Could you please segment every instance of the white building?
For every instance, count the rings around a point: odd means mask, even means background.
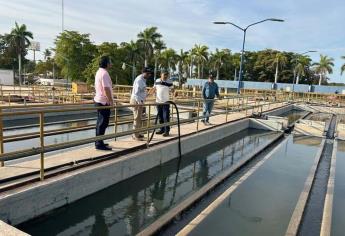
[[[14,75],[12,70],[8,70],[0,69],[0,84],[3,85],[14,85]]]
[[[47,86],[65,86],[67,82],[67,80],[63,79],[58,79],[42,78],[38,78],[36,81],[36,83]]]

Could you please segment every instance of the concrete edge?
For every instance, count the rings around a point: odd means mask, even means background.
[[[198,225],[216,208],[229,196],[245,181],[258,169],[269,159],[273,156],[274,152],[275,154],[279,148],[289,140],[287,138],[280,143],[272,150],[261,160],[252,167],[238,180],[227,189],[217,198],[210,204],[199,214],[192,220],[181,230],[175,235],[179,236],[183,236],[187,235]]]
[[[7,236],[30,236],[30,235],[24,232],[23,232],[16,228],[12,226],[7,224],[4,222],[0,220],[0,235]]]
[[[326,142],[326,138],[323,138],[318,151],[316,154],[314,162],[311,168],[308,176],[305,182],[304,187],[300,195],[297,203],[292,215],[287,229],[285,235],[288,236],[293,236],[297,235],[302,219],[307,202],[309,198],[310,193],[314,180],[317,168]]]
[[[320,236],[330,236],[331,234],[332,213],[333,207],[334,187],[335,181],[336,165],[336,161],[337,147],[338,143],[335,139],[333,146],[331,161],[330,173],[327,186],[327,191],[326,193],[324,206],[322,220],[320,234]]]
[[[182,202],[174,207],[168,212],[162,216],[143,230],[136,235],[138,236],[145,236],[152,235],[158,232],[163,227],[171,222],[175,217],[179,215],[198,201],[206,194],[211,191],[232,174],[243,167],[243,166],[254,158],[275,142],[284,137],[284,133],[282,133],[261,148],[257,150],[252,154],[248,155],[238,163],[227,170],[218,176],[214,177],[209,183],[190,196]]]
[[[0,194],[0,219],[15,225],[39,216],[45,213],[73,202],[126,179],[169,161],[178,157],[177,140],[172,141],[143,150],[139,153],[135,152],[120,158],[113,159],[102,162],[51,178],[6,192]],[[189,136],[182,139],[182,153],[185,154],[191,152],[196,149],[226,137],[249,127],[249,119],[245,119],[210,129],[204,132]],[[147,162],[142,162],[142,158],[146,158]],[[33,203],[28,205],[27,202]]]

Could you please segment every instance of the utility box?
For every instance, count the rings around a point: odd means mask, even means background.
[[[83,93],[87,93],[88,91],[88,87],[86,83],[80,82],[73,82],[72,85],[72,93],[78,94]]]

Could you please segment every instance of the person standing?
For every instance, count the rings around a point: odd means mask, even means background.
[[[100,59],[99,68],[95,76],[95,89],[96,93],[94,99],[95,105],[96,107],[113,106],[113,100],[112,81],[108,72],[111,66],[111,62],[109,56],[102,56]],[[110,109],[98,109],[97,112],[98,114],[96,126],[96,136],[100,136],[105,134],[105,131],[108,126],[109,122],[110,113]],[[106,144],[101,140],[95,142],[95,147],[99,150],[105,150],[109,151],[113,149]]]
[[[204,98],[203,111],[203,117],[205,117],[201,120],[206,126],[206,124],[210,124],[209,121],[209,117],[211,114],[213,108],[215,95],[218,98],[220,98],[219,91],[217,83],[214,82],[214,78],[213,74],[209,74],[209,76],[208,81],[204,84],[202,92],[203,100]]]
[[[146,80],[151,77],[152,71],[150,68],[146,67],[142,70],[142,74],[141,74],[135,78],[137,79],[134,80],[130,102],[131,105],[137,105],[144,104],[147,95],[146,90]],[[142,122],[143,106],[137,106],[133,107],[133,115],[134,119],[133,126],[133,130],[138,129],[142,127]],[[138,132],[135,132],[132,137],[135,140],[142,141],[144,136]]]
[[[162,69],[161,73],[161,77],[155,81],[154,87],[153,88],[153,92],[156,92],[156,102],[161,104],[157,106],[158,115],[159,119],[159,123],[161,124],[170,122],[170,104],[165,103],[170,100],[170,91],[173,90],[173,82],[169,79],[169,75],[168,71]],[[159,131],[156,132],[156,134],[161,134],[165,137],[169,136],[170,128],[169,124],[168,126],[161,127]]]

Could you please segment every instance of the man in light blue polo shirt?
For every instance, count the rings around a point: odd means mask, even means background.
[[[218,85],[214,81],[214,77],[212,73],[210,73],[209,76],[208,81],[204,84],[202,92],[203,100],[204,98],[203,113],[204,118],[202,121],[205,125],[207,124],[211,124],[209,122],[209,117],[211,114],[213,108],[215,95],[218,98],[220,98]]]

